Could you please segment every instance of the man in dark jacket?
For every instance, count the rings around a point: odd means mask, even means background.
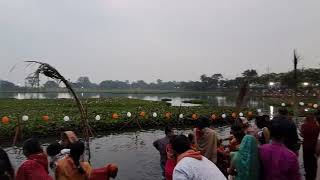
[[[285,146],[290,150],[294,152],[294,153],[298,155],[299,154],[300,144],[300,140],[298,136],[297,130],[297,126],[296,125],[289,116],[288,110],[285,108],[283,107],[278,110],[278,116],[273,119],[274,120],[280,119],[284,121],[287,125],[286,133],[284,141]]]

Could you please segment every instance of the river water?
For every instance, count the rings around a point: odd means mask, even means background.
[[[152,180],[161,179],[161,174],[159,162],[160,156],[152,144],[156,139],[164,137],[164,131],[156,129],[149,130],[143,130],[132,132],[126,132],[119,134],[112,134],[95,137],[91,142],[91,151],[92,155],[91,162],[92,166],[97,167],[101,167],[108,163],[117,163],[119,166],[119,171],[117,179],[122,180]],[[11,147],[6,149],[16,170],[25,158],[24,157],[19,150]],[[230,128],[226,127],[216,128],[221,138],[225,137],[229,134]],[[184,134],[186,135],[192,131],[188,130],[177,130],[176,134]],[[49,143],[55,141],[52,139],[43,139],[42,143]],[[48,144],[44,144],[45,147]]]
[[[202,100],[207,101],[209,105],[216,106],[235,106],[237,95],[202,95],[182,93],[172,94],[130,94],[96,93],[79,93],[79,96],[83,98],[90,98],[113,97],[124,97],[129,98],[146,100],[153,101],[160,101],[163,99],[172,99],[168,102],[173,106],[197,106],[197,104],[185,103],[182,101],[195,100]],[[66,99],[71,98],[70,93],[0,93],[0,98],[29,99],[59,99],[66,98]],[[247,107],[256,108],[260,108],[264,109],[267,105],[262,97],[250,97],[246,99],[245,104]]]

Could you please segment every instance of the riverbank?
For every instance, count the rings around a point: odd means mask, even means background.
[[[138,127],[136,123],[132,123],[123,128],[126,122],[133,120],[138,120],[142,127],[152,127],[163,126],[167,124],[172,124],[178,126],[191,125],[194,121],[194,117],[201,115],[205,115],[210,116],[214,113],[219,118],[224,112],[229,118],[234,110],[234,107],[215,107],[206,105],[194,107],[182,107],[170,106],[167,102],[148,101],[133,99],[114,97],[115,98],[82,99],[89,118],[89,122],[94,131],[98,132],[115,131],[119,131]],[[61,131],[69,130],[73,130],[77,132],[81,131],[80,115],[73,99],[52,99],[30,100],[0,99],[0,118],[7,116],[10,119],[2,119],[0,130],[0,139],[12,139],[14,135],[14,131],[19,119],[21,123],[23,137],[29,137],[35,134],[44,137],[59,135]],[[249,109],[245,108],[241,110],[245,115],[251,110],[254,114],[254,109]],[[22,118],[24,115],[28,116],[28,120],[23,122]],[[157,112],[157,117],[153,117],[153,112]],[[96,120],[96,115],[100,115],[100,120]],[[128,112],[131,112],[131,117],[127,117]],[[178,116],[183,113],[183,118]],[[69,116],[66,120],[64,116]],[[64,121],[69,119],[69,121]]]

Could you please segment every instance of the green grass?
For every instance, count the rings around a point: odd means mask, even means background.
[[[213,112],[218,115],[224,113],[231,115],[234,109],[231,107],[219,107],[205,106],[207,105],[196,107],[176,107],[168,106],[166,102],[158,102],[124,98],[102,98],[98,99],[84,99],[83,101],[84,105],[87,110],[91,127],[96,131],[120,131],[125,122],[129,121],[136,115],[143,111],[146,113],[145,117],[138,117],[142,127],[150,127],[163,126],[169,123],[178,126],[188,125],[192,123],[191,117],[193,113],[200,115],[206,115],[210,116]],[[8,116],[10,120],[9,124],[0,123],[0,139],[11,139],[14,135],[14,128],[17,124],[18,119],[25,115],[29,115],[29,120],[25,122],[21,120],[23,133],[24,137],[29,137],[35,134],[42,136],[48,136],[59,135],[61,131],[68,130],[81,131],[80,115],[73,99],[55,99],[33,100],[0,99],[0,117]],[[116,113],[120,115],[120,119],[112,119],[112,113]],[[169,111],[173,114],[171,118],[167,119],[164,114]],[[41,117],[46,115],[50,118],[48,122],[43,121]],[[69,116],[71,121],[67,122],[62,121],[64,116]],[[125,130],[129,128],[137,128],[136,124],[132,124],[124,129]],[[185,119],[177,119],[180,113],[184,114]],[[102,120],[98,121],[95,120],[95,115],[100,115]],[[158,116],[156,119],[152,117],[152,112],[157,112]],[[133,116],[130,118],[126,117],[127,112],[131,112]],[[245,114],[250,109],[243,109]]]

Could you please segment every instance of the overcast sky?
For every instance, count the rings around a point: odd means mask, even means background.
[[[62,74],[74,81],[80,76],[87,75],[94,82],[99,82],[106,79],[117,80],[139,80],[154,81],[159,78],[165,80],[198,80],[201,74],[221,73],[228,78],[234,77],[249,68],[257,69],[259,73],[266,73],[268,65],[271,71],[276,72],[287,71],[292,68],[292,52],[295,47],[302,59],[299,67],[320,67],[320,0],[314,0],[157,0],[0,0],[0,78],[22,84],[24,76],[31,70],[22,68],[26,64],[20,64],[13,72],[9,73],[9,69],[16,63],[26,60],[38,60],[47,62],[59,69]]]

